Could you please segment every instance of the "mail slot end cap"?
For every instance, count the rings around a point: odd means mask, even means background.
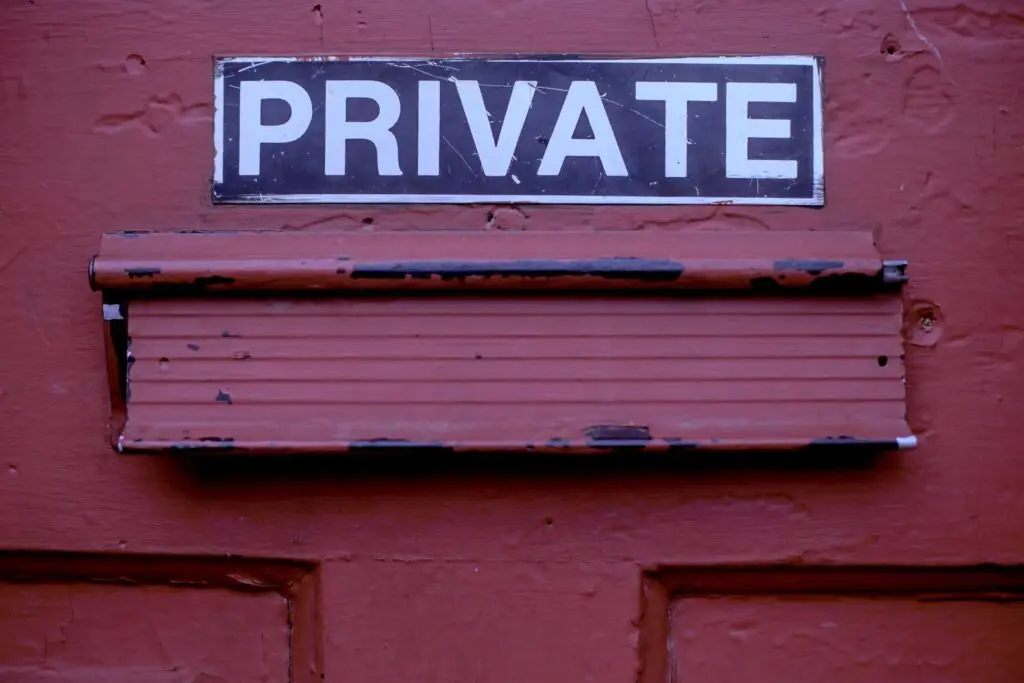
[[[907,260],[888,260],[883,261],[882,278],[884,283],[889,284],[905,284],[909,279],[906,273],[907,268],[909,264]]]
[[[896,441],[899,449],[911,449],[916,448],[918,444],[918,438],[914,435],[909,435],[911,436],[897,437]]]

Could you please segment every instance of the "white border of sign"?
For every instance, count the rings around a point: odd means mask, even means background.
[[[664,197],[524,195],[452,195],[392,194],[382,195],[360,194],[266,194],[242,195],[224,203],[339,204],[460,204],[495,203],[642,205],[696,205],[717,204],[824,206],[824,176],[822,82],[820,58],[812,56],[735,56],[616,59],[612,58],[548,59],[523,59],[492,58],[485,54],[456,53],[439,59],[482,59],[499,62],[692,64],[743,64],[793,66],[811,66],[813,73],[813,104],[814,150],[813,162],[814,196],[809,198],[748,197],[742,198],[691,197]],[[218,58],[214,81],[214,183],[223,182],[224,78],[219,64],[225,62],[245,62],[258,66],[265,63],[310,61],[395,62],[429,60],[431,57],[342,56],[291,57],[253,57]]]

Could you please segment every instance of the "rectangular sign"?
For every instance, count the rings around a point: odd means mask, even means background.
[[[220,203],[367,203],[772,204],[820,206],[824,204],[821,63],[816,57],[757,57],[598,59],[560,57],[408,59],[372,57],[230,57],[217,59],[215,78],[215,160],[213,199]]]

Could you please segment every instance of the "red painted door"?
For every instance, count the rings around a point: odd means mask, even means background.
[[[172,0],[158,4],[69,0],[7,0],[0,9],[0,340],[0,445],[0,681],[559,681],[1021,681],[1024,471],[1018,452],[1024,243],[1019,73],[1024,66],[1024,16],[1015,0],[802,2],[627,0],[549,3],[476,1],[308,3]],[[89,289],[86,267],[103,233],[127,229],[227,231],[242,228],[374,232],[445,228],[482,231],[633,230],[664,237],[708,231],[873,230],[883,258],[909,258],[913,276],[902,297],[908,423],[920,447],[872,458],[805,461],[708,457],[666,466],[620,459],[457,459],[431,460],[195,458],[117,454],[108,444],[109,404],[100,297]],[[430,54],[462,51],[669,54],[807,54],[824,56],[827,204],[823,210],[761,207],[590,207],[240,208],[211,206],[212,55],[321,53]]]

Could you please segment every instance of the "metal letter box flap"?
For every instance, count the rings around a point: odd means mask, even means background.
[[[818,445],[908,447],[916,443],[906,424],[900,295],[905,263],[881,261],[869,232],[660,233],[606,232],[435,232],[391,233],[127,233],[106,235],[89,271],[94,289],[103,290],[116,447],[124,452],[201,451],[243,453],[337,453],[389,448],[577,453],[622,448],[667,451],[686,449],[793,449]]]

